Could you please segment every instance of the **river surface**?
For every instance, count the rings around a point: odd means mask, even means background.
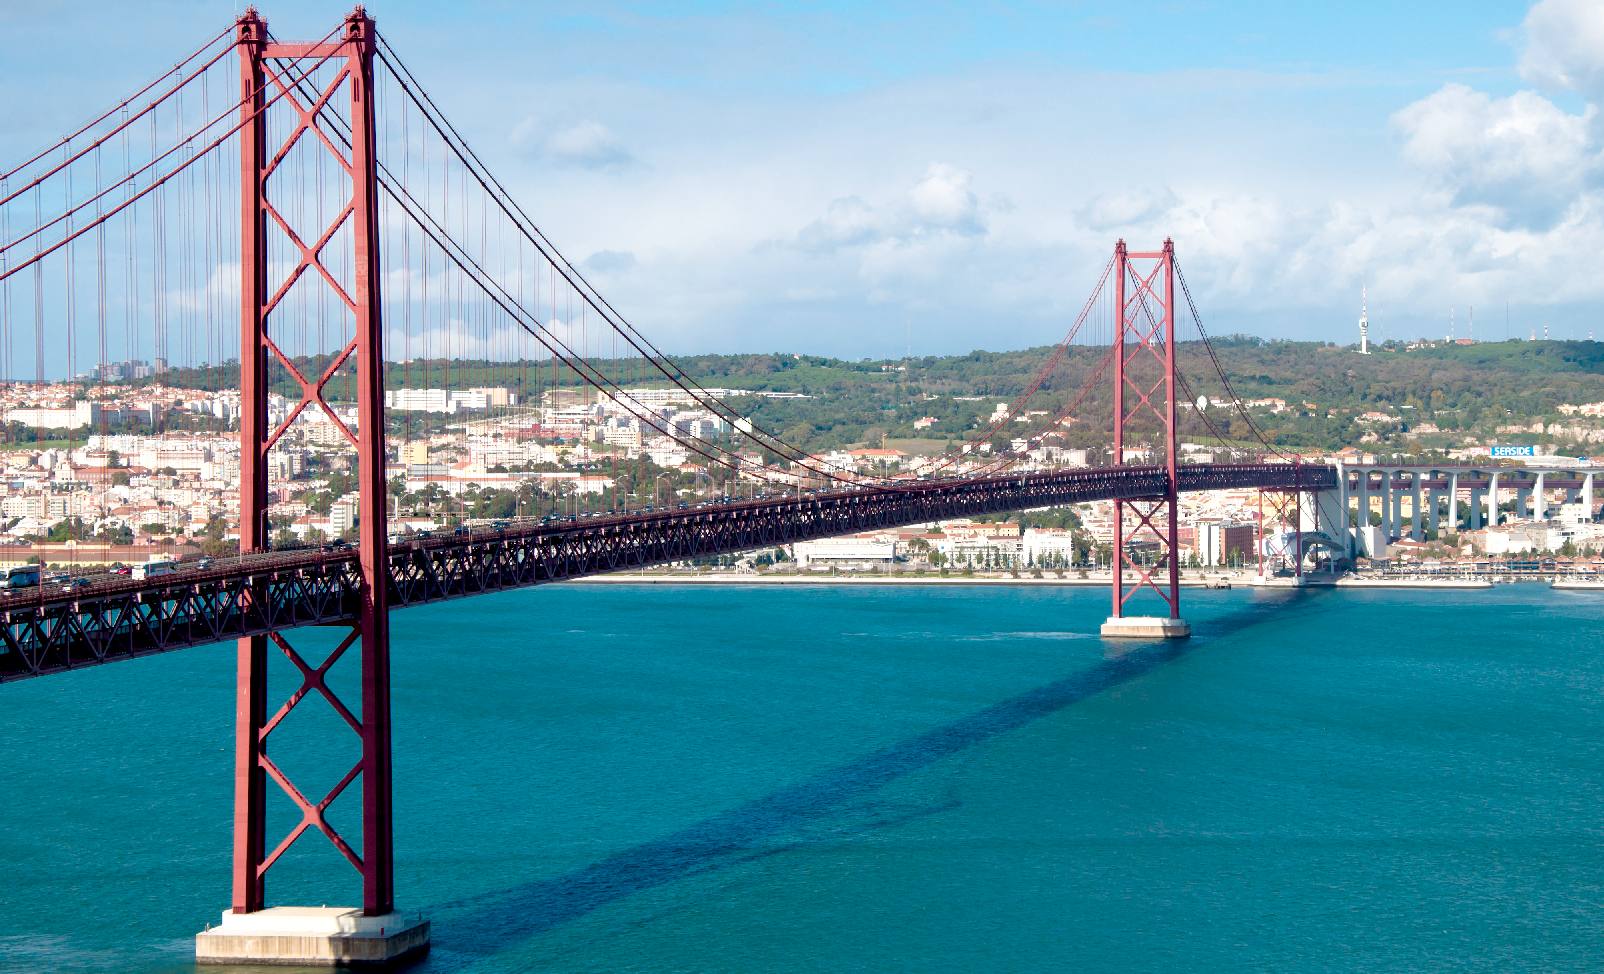
[[[1185,592],[1194,638],[1181,646],[1116,647],[1093,636],[1108,607],[1102,590],[1035,587],[649,587],[570,584],[406,610],[393,616],[397,901],[433,918],[435,951],[417,971],[495,974],[531,971],[1592,971],[1604,966],[1604,596],[1511,585],[1488,591]],[[0,971],[189,972],[193,936],[228,903],[233,649],[215,646],[0,688]],[[308,792],[322,795],[356,760],[356,737],[315,694],[274,733],[272,754]],[[319,835],[307,835],[270,874],[270,900],[314,905],[358,902],[356,874]],[[354,788],[332,806],[334,823],[353,829],[360,798]],[[275,799],[270,847],[296,818]],[[275,698],[295,688],[288,662],[276,661]],[[336,664],[335,687],[349,689],[355,658]],[[330,634],[292,634],[309,652]]]

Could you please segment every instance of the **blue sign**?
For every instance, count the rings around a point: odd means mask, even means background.
[[[1535,446],[1527,445],[1492,445],[1490,449],[1490,455],[1495,458],[1506,457],[1535,457]]]

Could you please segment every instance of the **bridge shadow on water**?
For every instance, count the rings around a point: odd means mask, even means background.
[[[1088,668],[708,818],[667,836],[628,848],[579,870],[456,901],[438,904],[432,910],[438,923],[471,935],[471,942],[456,941],[430,959],[431,971],[461,968],[633,895],[682,880],[730,868],[807,842],[795,831],[844,810],[888,784],[1153,671],[1207,645],[1265,621],[1292,602],[1321,597],[1322,590],[1278,592],[1203,621],[1192,641],[1134,644],[1121,652],[1112,645],[1104,659]],[[897,818],[879,818],[872,824],[882,827],[945,809],[937,808]]]

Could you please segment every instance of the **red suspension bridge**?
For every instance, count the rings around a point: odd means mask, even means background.
[[[628,321],[544,235],[360,9],[314,43],[282,42],[253,10],[135,94],[0,176],[0,376],[8,390],[6,419],[44,447],[56,428],[50,410],[81,413],[104,457],[130,428],[158,438],[215,433],[237,440],[237,555],[151,578],[79,573],[66,586],[39,586],[0,604],[0,683],[235,639],[238,675],[232,906],[222,926],[198,939],[201,959],[387,960],[426,948],[428,924],[395,913],[390,798],[389,611],[416,604],[870,529],[1089,501],[1114,501],[1116,557],[1108,635],[1182,636],[1176,506],[1179,493],[1243,487],[1294,495],[1337,488],[1336,471],[1279,456],[1237,399],[1204,331],[1171,244],[1140,253],[1119,244],[1077,317],[1007,408],[909,475],[866,476],[766,430],[724,392],[707,388]],[[555,440],[553,416],[578,410],[636,445],[650,441],[666,466],[696,469],[707,491],[680,505],[641,505],[639,454],[570,442],[567,450],[611,486],[557,514],[431,537],[392,535],[391,438],[408,436],[411,417],[386,398],[437,386],[486,400],[461,435]],[[350,768],[325,795],[305,794],[268,753],[272,731],[314,696],[331,706],[360,742]],[[362,876],[361,911],[270,910],[265,877],[307,832],[322,835]],[[355,549],[286,546],[274,530],[315,463],[344,478],[355,498]],[[127,499],[129,484],[110,459],[70,473],[65,502],[87,531]],[[1044,448],[1095,416],[1111,430],[1107,465],[1061,468]],[[210,427],[171,405],[188,394],[163,379],[182,373],[227,407]],[[341,626],[346,634],[321,662],[305,659],[290,635],[303,626]],[[359,659],[360,700],[341,700],[326,675],[346,655]],[[285,835],[268,836],[267,796],[276,788],[294,804],[298,821]],[[360,836],[332,826],[328,809],[350,789],[360,791]],[[268,656],[282,653],[300,678],[287,696],[269,697]],[[1203,437],[1233,462],[1185,463],[1182,435]],[[156,363],[141,385],[106,370],[116,355]],[[1128,607],[1144,591],[1163,605],[1158,619],[1131,618]],[[661,407],[661,389],[698,416],[683,422]],[[72,402],[47,401],[70,387]]]

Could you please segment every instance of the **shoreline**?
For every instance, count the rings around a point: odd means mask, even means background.
[[[1030,586],[1107,588],[1113,583],[1110,575],[1071,577],[921,576],[858,574],[827,575],[777,574],[755,574],[728,572],[690,573],[667,573],[622,571],[565,580],[577,584],[701,585],[898,586]],[[1338,578],[1307,578],[1301,583],[1287,576],[1262,579],[1250,574],[1200,578],[1183,576],[1179,583],[1183,589],[1293,589],[1302,588],[1484,590],[1502,584],[1483,578],[1401,578],[1346,576]],[[1128,576],[1127,584],[1138,584],[1137,580]],[[1565,585],[1552,586],[1545,582],[1544,587],[1571,588]],[[1575,586],[1580,589],[1594,586]]]
[[[625,571],[576,578],[567,581],[586,584],[654,584],[667,585],[688,584],[825,585],[1041,585],[1071,587],[1108,587],[1112,581],[1110,576],[1082,578],[1052,578],[972,576],[910,576],[865,574],[857,575],[830,575],[750,574],[725,572],[698,574],[674,574],[629,572]],[[1250,584],[1241,579],[1209,580],[1182,578],[1180,585],[1185,588],[1224,588]]]

